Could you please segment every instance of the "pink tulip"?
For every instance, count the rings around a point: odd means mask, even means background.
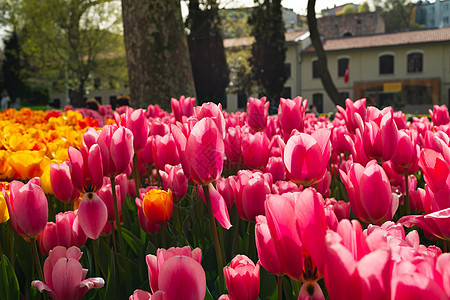
[[[181,122],[183,122],[183,117],[187,117],[187,118],[193,115],[195,103],[195,98],[181,96],[179,100],[178,100],[174,98],[171,99],[171,103],[172,111],[175,117],[176,121]]]
[[[311,188],[307,188],[297,195],[300,195],[296,198],[295,209],[297,229],[300,233],[302,244],[302,248],[309,253],[314,264],[320,273],[323,273],[324,267],[325,234],[328,227],[325,218],[324,201],[321,195],[315,190]]]
[[[363,123],[366,119],[366,99],[361,99],[353,102],[349,99],[345,100],[346,106],[345,110],[341,107],[337,105],[337,108],[345,120],[348,130],[350,133],[354,134],[357,128],[359,128],[360,122],[363,121]],[[360,121],[358,119],[359,116]]]
[[[262,266],[269,272],[276,275],[282,275],[282,269],[280,261],[271,236],[269,228],[267,224],[267,220],[265,216],[256,216],[255,235],[255,239],[257,250],[259,260]]]
[[[332,132],[331,139],[333,152],[334,154],[338,154],[343,153],[347,155],[351,154],[354,149],[354,142],[351,136],[348,132],[347,128],[343,126],[338,126],[340,127],[334,127]]]
[[[74,187],[71,179],[69,163],[67,161],[60,164],[56,164],[52,163],[50,170],[50,180],[52,188],[54,194],[59,200],[67,203],[71,203],[78,199],[80,192],[76,189]]]
[[[241,144],[242,140],[241,135],[241,130],[240,126],[235,126],[237,127],[229,127],[226,132],[224,143],[225,145],[225,149],[226,157],[228,161],[234,163],[238,163],[243,159],[242,155]]]
[[[432,118],[433,125],[437,126],[442,125],[448,124],[450,122],[449,113],[447,108],[445,105],[437,106],[439,105],[434,105],[433,107],[433,111],[429,110],[429,112]]]
[[[241,149],[244,162],[244,166],[249,169],[261,169],[266,166],[269,157],[270,145],[270,141],[267,136],[264,132],[258,132],[254,134],[248,133],[243,133],[242,138]]]
[[[151,254],[147,255],[146,260],[148,268],[149,280],[150,286],[153,292],[164,291],[168,299],[203,299],[206,291],[206,280],[205,273],[201,265],[201,250],[197,248],[191,251],[188,245],[182,248],[158,249],[156,256]]]
[[[10,195],[7,194],[3,188],[3,197],[5,198],[12,228],[20,235],[25,237],[34,238],[43,230],[47,223],[48,217],[48,206],[47,199],[41,187],[35,184],[34,184],[32,180],[26,184],[19,181],[13,181],[10,185]]]
[[[165,292],[163,291],[158,291],[155,293],[153,295],[145,291],[141,290],[135,290],[133,294],[129,298],[129,300],[169,300],[167,297]]]
[[[228,211],[229,211],[235,202],[236,197],[237,185],[237,176],[231,176],[226,178],[220,177],[216,182],[216,187],[217,191],[221,194],[225,201],[227,206]]]
[[[389,180],[383,169],[373,159],[365,168],[359,164],[353,164],[347,174],[341,171],[340,172],[341,178],[346,187],[352,210],[357,217],[361,220],[368,223],[375,223],[383,218],[390,220],[395,212],[393,209],[393,199]]]
[[[213,214],[216,219],[222,227],[228,230],[232,226],[230,220],[229,214],[227,208],[227,204],[225,200],[221,194],[217,191],[211,182],[208,186],[208,190],[211,201],[212,211],[213,209]],[[206,199],[202,187],[198,186],[199,195],[203,200],[206,206]]]
[[[434,193],[436,193],[440,190],[442,190],[450,187],[450,178],[449,176],[450,172],[450,168],[445,160],[442,155],[442,154],[430,149],[423,149],[420,154],[419,163],[420,169],[422,170],[425,181]]]
[[[173,194],[174,200],[176,203],[183,199],[187,192],[188,188],[188,183],[187,179],[184,174],[181,164],[174,166],[167,164],[165,167],[165,171],[159,170],[159,173],[162,179],[163,185],[163,190],[171,190]]]
[[[167,164],[174,166],[179,164],[180,160],[179,156],[173,135],[170,132],[163,137],[159,136],[155,136],[153,140],[152,150],[152,154],[155,165],[159,170],[163,170]]]
[[[69,159],[69,163],[72,182],[74,187],[79,191],[83,193],[94,192],[101,188],[103,184],[103,172],[102,159],[100,147],[95,143],[89,150],[83,146],[80,151],[70,146],[68,151]]]
[[[391,161],[397,166],[401,168],[407,169],[413,165],[418,163],[420,150],[418,145],[414,141],[409,131],[403,130],[398,131],[397,149],[393,156],[392,155]]]
[[[48,222],[44,229],[37,237],[39,244],[40,251],[46,256],[55,246],[62,246],[68,248],[74,246],[79,247],[83,246],[87,239],[87,237],[80,225],[78,219],[78,210],[70,211],[58,213],[55,217],[56,219],[56,223],[52,222]]]
[[[239,215],[243,220],[255,221],[255,217],[259,215],[264,215],[264,204],[266,200],[266,196],[271,193],[272,177],[270,173],[264,174],[260,172],[248,172],[238,171],[238,179],[236,189],[236,207]]]
[[[100,235],[107,222],[108,216],[108,211],[107,207],[104,202],[100,199],[98,195],[94,193],[86,193],[83,197],[78,208],[78,217],[80,225],[83,230],[89,238],[93,239],[97,239]]]
[[[213,120],[219,131],[222,137],[223,136],[225,135],[225,121],[223,113],[221,104],[217,104],[210,102],[207,103],[203,103],[201,106],[194,107],[194,117],[199,121],[203,119],[204,118],[209,118]]]
[[[424,215],[411,215],[403,217],[397,222],[407,227],[415,225],[423,229],[427,236],[446,240],[450,240],[450,207],[445,209],[428,214]]]
[[[266,166],[264,169],[264,172],[269,173],[272,175],[273,179],[274,182],[287,180],[286,179],[286,170],[283,161],[284,160],[280,157],[270,157]]]
[[[100,288],[104,286],[104,280],[100,277],[85,279],[88,269],[83,269],[79,261],[82,255],[82,253],[79,248],[75,247],[66,248],[61,246],[56,246],[50,253],[44,264],[44,273],[45,283],[38,280],[32,281],[32,286],[36,287],[40,292],[47,291],[53,300],[74,299],[81,299],[90,288]]]
[[[146,114],[144,109],[135,109],[137,110],[128,109],[125,115],[125,119],[122,119],[122,125],[127,128],[132,132],[133,136],[133,142],[134,152],[138,152],[144,147],[147,140],[149,129],[148,122],[146,118]]]
[[[153,153],[152,155],[153,145],[153,141],[154,137],[150,135],[147,139],[147,141],[142,149],[137,153],[138,159],[139,164],[144,166],[148,168],[154,164]]]
[[[371,120],[365,124],[362,135],[364,151],[368,158],[377,160],[381,162],[389,160],[394,154],[397,148],[398,134],[398,130],[394,121],[392,109],[391,108],[390,113],[386,113],[382,118],[379,124]]]
[[[329,198],[325,199],[325,205],[327,206],[331,206],[339,222],[343,219],[349,219],[350,215],[350,211],[351,205],[349,202],[347,202],[340,200],[338,201],[333,198]]]
[[[236,255],[232,260],[229,266],[223,268],[227,288],[231,299],[246,299],[250,300],[258,298],[260,287],[260,265],[259,261],[256,265],[247,256],[243,255]]]
[[[278,121],[281,129],[285,135],[289,136],[294,129],[303,132],[304,126],[304,119],[308,100],[303,100],[300,96],[293,99],[294,100],[281,98],[280,103],[278,109]]]
[[[253,130],[258,131],[264,130],[266,126],[267,122],[268,111],[270,103],[267,101],[266,97],[258,98],[249,97],[247,105],[247,123]]]
[[[97,141],[102,157],[102,163],[104,176],[111,177],[115,177],[126,170],[132,161],[134,155],[133,140],[133,133],[128,129],[124,127],[115,127],[106,125],[102,130]]]
[[[206,117],[197,122],[192,129],[186,143],[186,156],[190,167],[189,174],[191,174],[193,181],[198,184],[207,185],[217,179],[222,172],[224,159],[224,145],[223,138],[213,119]]]
[[[115,214],[113,198],[112,189],[111,183],[107,183],[102,186],[102,187],[97,193],[98,197],[103,201],[106,206],[107,210],[107,220],[110,221],[114,221],[115,219]],[[121,198],[126,198],[121,195],[127,192],[123,190],[122,190],[121,186],[117,184],[115,187],[116,198],[119,216],[120,216],[122,204]]]
[[[330,297],[330,299],[384,299],[389,298],[391,274],[391,255],[389,249],[383,248],[371,252],[363,235],[361,227],[356,220],[351,223],[347,220],[342,220],[338,226],[338,232],[328,231],[326,237],[326,259],[324,271],[325,284]]]
[[[304,262],[302,243],[300,237],[300,233],[296,225],[296,218],[292,217],[295,210],[295,193],[288,193],[281,195],[271,195],[267,197],[265,204],[265,213],[267,220],[267,224],[281,265],[282,273],[287,275],[296,280],[301,280],[303,273],[303,260]]]
[[[305,186],[313,185],[322,179],[326,171],[331,152],[330,137],[330,130],[326,129],[319,129],[311,135],[305,133],[301,133],[291,136],[288,141],[285,148],[283,157],[286,168],[292,181]]]

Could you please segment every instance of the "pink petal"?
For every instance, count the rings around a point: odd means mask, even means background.
[[[222,195],[218,192],[217,191],[211,183],[208,186],[209,193],[211,198],[211,203],[214,217],[215,217],[222,227],[228,230],[232,226],[230,220],[228,211],[226,203]]]
[[[206,291],[206,280],[205,273],[201,265],[192,258],[184,256],[175,256],[165,261],[160,270],[158,278],[158,283],[159,289],[165,292],[168,299],[176,299],[193,300],[204,299]]]
[[[100,235],[107,221],[108,213],[107,208],[103,201],[94,193],[87,193],[83,198],[78,209],[78,216],[80,225],[88,237],[92,239],[97,239]]]

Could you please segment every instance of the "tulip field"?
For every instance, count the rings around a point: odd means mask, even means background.
[[[166,112],[154,104],[143,110],[120,106],[115,112],[106,104],[96,111],[66,107],[64,111],[40,111],[8,109],[0,113],[0,299],[125,299],[144,300],[213,299],[230,300],[273,299],[450,299],[450,121],[447,106],[435,106],[428,116],[408,116],[389,107],[381,109],[366,105],[366,100],[346,100],[346,107],[337,107],[337,112],[329,116],[317,116],[306,111],[307,99],[281,99],[277,115],[268,115],[269,103],[265,98],[249,98],[246,112],[228,113],[213,102],[195,106],[195,98],[183,97],[171,100],[172,112]]]

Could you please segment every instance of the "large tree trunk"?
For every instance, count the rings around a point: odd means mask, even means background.
[[[182,20],[179,0],[122,0],[123,21],[124,29],[124,37],[127,56],[131,102],[134,107],[146,107],[150,104],[158,104],[167,111],[170,107],[170,98],[178,98],[182,95],[195,96],[195,90],[187,43]]]
[[[317,26],[317,20],[315,14],[315,0],[308,0],[307,14],[308,26],[309,28],[311,41],[315,49],[318,59],[319,68],[319,72],[323,87],[335,105],[339,105],[345,108],[345,99],[342,98],[333,82],[327,66],[327,60],[326,56]]]

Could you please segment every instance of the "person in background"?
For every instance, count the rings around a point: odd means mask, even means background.
[[[98,111],[99,107],[100,107],[100,103],[94,98],[92,98],[86,101],[86,108],[91,109],[97,111]]]
[[[9,102],[10,102],[10,98],[8,93],[6,89],[3,89],[2,93],[1,94],[1,110],[3,111],[8,108]]]

